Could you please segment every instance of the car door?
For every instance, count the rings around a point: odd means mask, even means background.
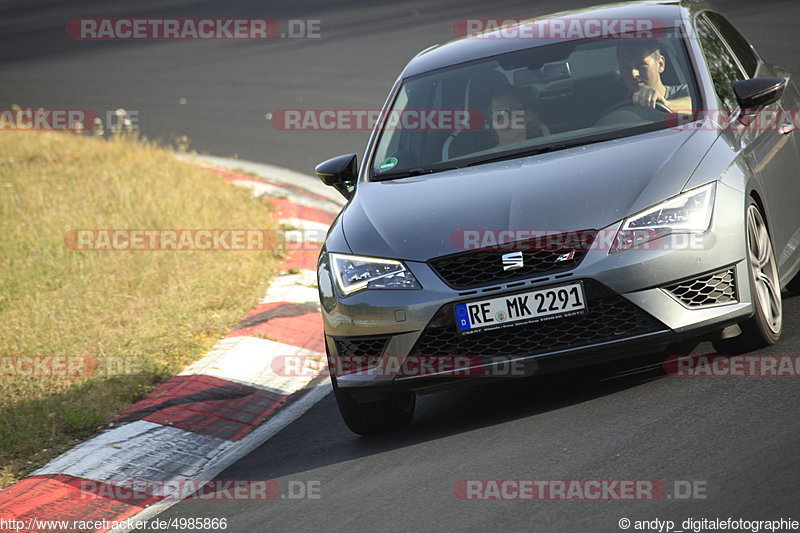
[[[743,153],[751,169],[761,182],[771,235],[780,273],[783,277],[800,257],[800,186],[800,151],[796,134],[792,128],[786,128],[786,119],[800,104],[796,88],[790,82],[779,101],[767,107],[745,128],[735,123],[730,128],[739,130]],[[757,77],[788,77],[789,73],[761,62],[751,46],[729,21],[717,13],[708,11],[697,18],[696,28],[717,92],[725,111],[735,112],[738,108],[732,85],[736,81]]]

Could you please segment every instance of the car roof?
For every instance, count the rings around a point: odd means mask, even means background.
[[[433,46],[421,52],[409,62],[402,74],[404,78],[465,62],[514,51],[573,39],[572,37],[563,39],[502,38],[499,30],[482,33],[482,38],[463,37],[446,43]],[[554,13],[530,19],[538,22],[547,19],[656,19],[662,22],[663,27],[673,27],[679,25],[681,20],[687,20],[692,12],[710,7],[706,2],[690,0],[646,0],[637,2],[606,4],[583,9]],[[454,29],[459,24],[455,22]],[[487,19],[473,19],[486,21]]]

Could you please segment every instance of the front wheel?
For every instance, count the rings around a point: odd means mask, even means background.
[[[375,434],[406,426],[412,421],[415,409],[416,395],[412,392],[403,392],[387,399],[371,402],[358,402],[348,390],[342,389],[337,385],[336,378],[332,376],[334,395],[343,420],[350,430],[361,435]]]
[[[755,314],[740,325],[742,332],[739,336],[728,339],[722,339],[712,342],[718,353],[729,354],[742,353],[774,344],[779,340],[782,330],[782,298],[777,266],[767,226],[756,202],[751,197],[746,210],[746,231],[749,281]]]

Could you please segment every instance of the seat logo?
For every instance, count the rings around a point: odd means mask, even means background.
[[[503,267],[505,271],[517,269],[524,267],[524,261],[522,251],[508,253],[502,255]]]

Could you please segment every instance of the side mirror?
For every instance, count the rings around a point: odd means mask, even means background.
[[[738,81],[733,83],[733,90],[735,94],[739,105],[743,111],[760,108],[774,103],[779,100],[788,82],[786,78],[753,78],[753,79]]]
[[[358,175],[357,160],[356,154],[346,154],[330,159],[316,166],[315,171],[322,182],[326,185],[331,186],[341,193],[345,198],[350,199],[354,190]]]

